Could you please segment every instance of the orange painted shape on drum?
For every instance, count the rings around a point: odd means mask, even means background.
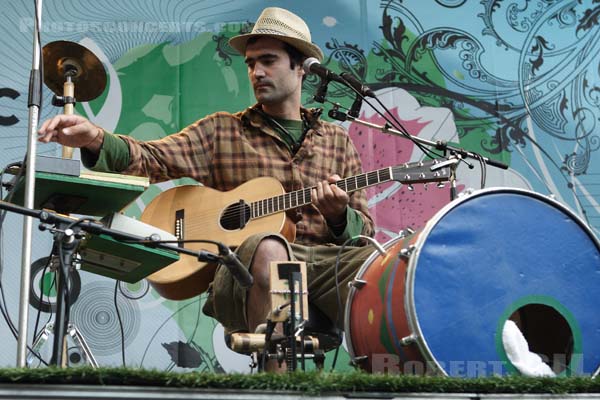
[[[379,357],[393,357],[398,360],[397,372],[404,372],[405,361],[424,361],[415,344],[403,347],[399,344],[399,340],[411,333],[408,327],[408,322],[404,306],[405,296],[405,280],[408,261],[404,258],[398,256],[400,251],[413,242],[416,238],[408,239],[395,239],[385,244],[387,252],[386,256],[379,256],[373,260],[360,278],[366,281],[366,285],[356,292],[352,300],[350,326],[351,330],[353,350],[356,356],[369,356],[368,361],[360,366],[369,371],[373,371],[373,360]],[[393,280],[390,287],[390,280],[393,276]]]

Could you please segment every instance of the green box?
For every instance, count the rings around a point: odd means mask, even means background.
[[[172,251],[144,246],[139,244],[133,244],[120,242],[106,235],[89,235],[83,242],[79,251],[82,259],[80,269],[96,274],[130,283],[134,283],[179,260],[179,255]]]
[[[80,177],[44,172],[36,172],[34,208],[39,209],[45,208],[64,214],[77,214],[97,216],[103,216],[123,209],[145,191],[148,186],[147,178],[134,177],[115,174],[95,173],[84,173]],[[17,184],[13,198],[12,203],[23,206],[24,200],[25,179],[23,176]]]

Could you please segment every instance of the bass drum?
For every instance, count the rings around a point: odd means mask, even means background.
[[[507,319],[515,321],[528,342],[531,351],[540,354],[556,373],[564,375],[592,374],[600,364],[600,315],[597,308],[600,295],[600,244],[588,227],[576,215],[551,198],[525,190],[510,188],[494,188],[474,192],[454,200],[436,214],[423,229],[408,237],[393,239],[384,246],[387,252],[385,256],[375,252],[360,269],[349,292],[345,313],[345,329],[347,345],[352,360],[366,370],[376,372],[431,374],[467,377],[516,374],[517,370],[508,360],[502,341],[502,330]]]

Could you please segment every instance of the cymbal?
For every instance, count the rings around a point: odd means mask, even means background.
[[[100,96],[106,87],[107,79],[104,67],[100,60],[87,48],[77,43],[66,41],[55,41],[45,45],[43,49],[44,83],[58,96],[63,96],[63,84],[67,80],[67,76],[70,76],[75,85],[75,97],[78,102],[83,102],[92,100]]]

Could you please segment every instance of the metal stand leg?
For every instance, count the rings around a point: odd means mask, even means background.
[[[94,368],[98,368],[98,364],[89,347],[83,336],[79,330],[78,330],[74,324],[68,324],[68,334],[72,339],[77,347],[84,355],[84,359],[88,364]]]
[[[68,349],[74,346],[77,348],[82,355],[84,362],[94,368],[98,368],[98,364],[82,334],[81,333],[74,324],[68,324],[67,330],[64,339],[65,353],[62,361],[67,366],[71,363],[78,363],[79,360],[73,359],[72,355],[68,355]],[[43,329],[36,337],[31,349],[40,355],[40,351],[49,340],[50,336],[55,334],[54,323],[50,322]],[[31,367],[35,360],[35,357],[31,351],[27,354],[27,366]],[[72,343],[71,347],[66,341],[70,339]]]
[[[54,339],[53,351],[50,364],[64,368],[67,366],[67,335],[71,335],[72,326],[69,322],[69,292],[70,274],[74,266],[73,260],[81,239],[78,231],[75,231],[73,224],[63,228],[63,224],[59,224],[58,227],[53,229],[54,238],[60,262],[57,269],[56,278],[58,283],[57,288],[56,314],[54,326]]]

